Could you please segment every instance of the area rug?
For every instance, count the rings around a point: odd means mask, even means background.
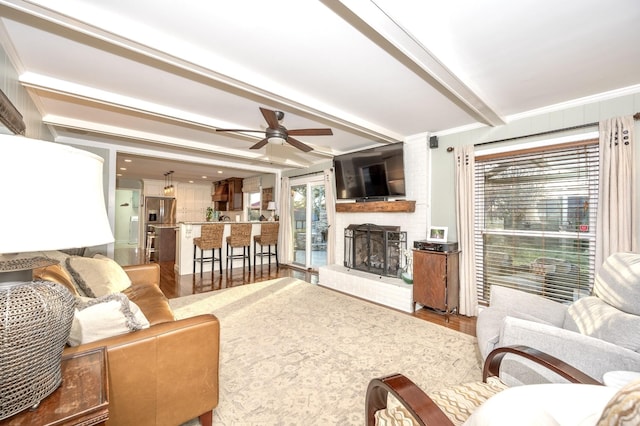
[[[393,373],[405,374],[427,392],[454,384],[480,380],[481,372],[475,338],[416,318],[406,314],[293,278],[283,278],[209,293],[181,297],[169,301],[177,318],[184,318],[203,313],[215,313],[221,324],[220,377],[220,402],[214,413],[214,425],[361,425],[365,423],[365,398],[367,385],[371,379]]]

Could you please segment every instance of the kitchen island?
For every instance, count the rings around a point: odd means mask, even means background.
[[[221,221],[219,222],[182,222],[178,224],[177,239],[177,258],[175,264],[175,270],[180,275],[187,275],[193,273],[193,266],[194,248],[193,239],[201,235],[201,229],[202,225],[217,223],[223,223],[225,226],[223,237],[222,254],[222,268],[226,269],[226,237],[230,235],[230,225],[242,223],[251,223],[252,225],[250,253],[251,251],[251,261],[253,264],[253,237],[260,234],[261,230],[261,221],[241,222]],[[211,261],[203,264],[203,271],[211,271],[212,265]],[[206,251],[205,256],[210,255],[211,251]],[[272,262],[275,263],[275,256],[272,256]],[[197,273],[201,267],[197,265]],[[255,260],[260,264],[260,258]],[[269,262],[266,257],[263,262]],[[198,249],[198,257],[200,252]],[[264,251],[267,251],[265,247]]]
[[[176,242],[177,238],[176,234],[177,228],[177,224],[150,224],[149,227],[155,234],[155,241],[153,245],[155,252],[154,260],[160,262],[175,261],[176,257]]]

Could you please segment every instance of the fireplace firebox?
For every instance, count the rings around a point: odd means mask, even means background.
[[[373,224],[353,224],[344,229],[344,267],[380,275],[400,278],[402,270],[402,253],[407,249],[407,234],[395,226],[380,226]]]

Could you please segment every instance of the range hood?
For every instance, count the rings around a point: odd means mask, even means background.
[[[224,201],[222,202],[228,201],[228,184],[225,182],[216,186],[215,191],[212,197],[212,201]]]

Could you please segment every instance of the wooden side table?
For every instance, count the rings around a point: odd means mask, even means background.
[[[94,349],[70,355],[63,356],[61,365],[62,379],[62,385],[39,404],[37,408],[26,410],[0,422],[0,426],[13,425],[66,425],[81,425],[86,426],[102,424],[108,419],[108,394],[107,355],[105,346]]]
[[[413,289],[414,311],[416,302],[445,314],[445,318],[448,322],[448,315],[458,310],[459,300],[459,255],[460,251],[444,252],[427,251],[414,249],[413,274]]]

